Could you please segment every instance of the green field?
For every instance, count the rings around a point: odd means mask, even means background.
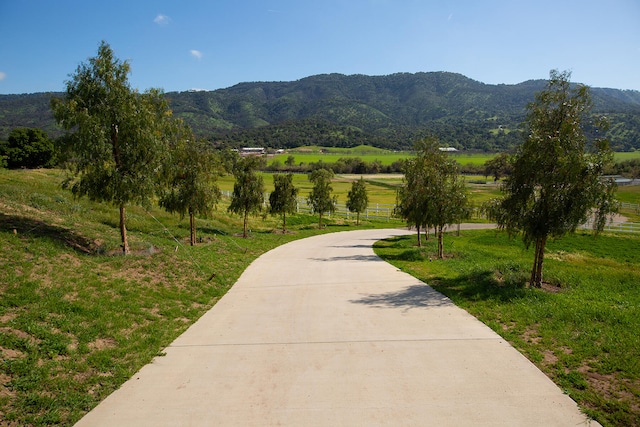
[[[276,160],[284,164],[289,156],[293,156],[295,165],[315,163],[321,161],[325,163],[335,163],[341,158],[354,157],[358,157],[365,162],[370,163],[377,161],[386,166],[393,164],[395,162],[409,158],[414,155],[410,152],[396,152],[365,146],[349,149],[312,147],[307,147],[291,150],[284,154],[279,154],[269,159],[269,162]],[[472,154],[461,152],[459,153],[450,153],[449,156],[461,165],[469,165],[480,166],[485,164],[489,160],[495,157],[496,154]],[[635,159],[640,159],[640,151],[634,152],[622,152],[614,153],[614,160],[618,162]]]
[[[362,146],[351,148],[340,148],[309,146],[289,150],[284,154],[278,154],[269,159],[269,162],[277,160],[283,164],[289,156],[293,156],[295,160],[294,164],[298,165],[302,163],[305,164],[316,163],[320,161],[327,163],[335,163],[341,158],[346,158],[357,157],[368,163],[378,161],[383,165],[390,165],[397,161],[413,157],[413,153],[408,151],[400,152],[396,152],[369,146]],[[456,160],[462,165],[470,164],[475,165],[481,165],[496,155],[494,154],[470,154],[469,153],[450,153],[450,157]]]
[[[640,151],[636,151],[634,152],[618,152],[614,153],[614,160],[617,162],[625,161],[627,160],[640,159]]]

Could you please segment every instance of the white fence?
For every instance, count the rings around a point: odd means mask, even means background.
[[[639,233],[640,233],[640,223],[624,222],[620,222],[612,223],[614,222],[606,224],[603,231],[614,232]],[[590,222],[588,222],[579,228],[592,230],[594,225]]]
[[[361,219],[373,219],[386,221],[390,221],[393,216],[395,205],[387,204],[377,204],[374,206],[370,206],[360,216]],[[327,212],[327,217],[330,218],[333,216],[349,218],[355,219],[357,214],[349,211],[345,204],[337,204],[335,212],[331,214]],[[302,198],[298,198],[298,204],[297,211],[303,213],[311,213],[312,209],[308,204],[306,199]]]
[[[640,204],[634,204],[630,203],[620,202],[619,204],[620,208],[628,209],[633,211],[636,213],[640,213]]]
[[[376,204],[368,207],[360,216],[361,219],[371,219],[389,221],[393,218],[393,213],[395,208],[395,204]],[[352,218],[356,219],[356,213],[351,212],[347,209],[346,204],[337,204],[335,212],[326,214],[326,218],[337,217],[344,217],[348,219]],[[311,213],[312,209],[305,197],[297,197],[297,213]],[[223,197],[231,198],[232,194],[232,191],[223,190],[222,193]],[[269,193],[265,193],[264,198],[264,206],[267,206],[269,198]]]

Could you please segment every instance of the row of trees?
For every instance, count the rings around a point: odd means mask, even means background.
[[[216,184],[217,177],[225,168],[231,170],[236,180],[229,211],[242,214],[244,218],[244,236],[247,236],[248,216],[262,210],[264,189],[263,178],[255,173],[262,159],[254,157],[245,158],[217,156],[212,153],[206,143],[195,138],[190,128],[182,121],[173,117],[162,92],[154,89],[140,94],[128,84],[129,63],[118,60],[107,42],[102,42],[95,57],[80,65],[67,83],[64,97],[51,99],[51,104],[56,120],[68,133],[61,139],[61,157],[71,172],[64,184],[78,197],[88,196],[91,200],[112,203],[119,208],[120,218],[119,224],[123,253],[130,253],[126,225],[126,209],[130,204],[150,205],[156,198],[161,206],[169,212],[190,217],[191,245],[196,242],[195,215],[207,216],[220,200],[220,192]],[[283,228],[286,232],[286,215],[295,211],[298,190],[292,185],[292,175],[274,176],[275,189],[270,198],[270,213],[283,215]],[[314,211],[320,214],[320,225],[323,212],[335,210],[335,197],[331,198],[330,172],[320,170],[310,176],[315,188],[309,199]],[[352,209],[360,209],[361,203],[353,202]]]
[[[236,180],[228,211],[244,215],[244,237],[247,233],[248,216],[262,210],[264,189],[263,178],[255,173],[263,160],[256,157],[238,158],[215,155],[209,148],[207,143],[195,138],[190,128],[181,120],[174,118],[161,90],[152,90],[142,93],[132,89],[128,84],[129,64],[115,58],[112,50],[106,42],[102,42],[95,57],[80,65],[67,83],[64,97],[50,100],[57,123],[68,132],[61,140],[60,156],[71,173],[64,183],[77,197],[88,196],[91,200],[112,203],[119,208],[120,218],[119,224],[123,253],[130,253],[126,225],[126,208],[132,204],[147,206],[157,199],[160,206],[170,212],[190,217],[191,245],[196,242],[195,215],[207,216],[220,200],[220,192],[216,184],[217,177],[224,170],[231,170]],[[270,195],[270,213],[283,216],[283,230],[286,230],[286,215],[295,212],[298,190],[293,186],[291,174],[274,176],[275,191]],[[315,187],[308,199],[315,213],[319,213],[321,226],[323,213],[335,210],[335,197],[331,196],[331,171],[319,170],[310,175]],[[352,200],[351,209],[360,213],[366,208],[366,202]]]
[[[527,105],[527,137],[513,155],[501,154],[487,164],[487,171],[497,180],[506,175],[502,188],[503,196],[489,202],[484,207],[489,216],[511,235],[521,235],[526,247],[532,245],[536,248],[529,284],[535,287],[541,287],[545,247],[549,237],[559,238],[575,230],[591,218],[595,232],[602,230],[608,218],[618,208],[614,196],[616,186],[614,181],[603,176],[613,162],[613,154],[607,140],[602,138],[588,138],[585,128],[606,130],[606,120],[589,116],[592,104],[588,88],[580,85],[572,86],[569,81],[570,73],[552,70],[547,88],[536,95],[534,101]],[[420,245],[420,229],[435,228],[438,236],[438,258],[443,257],[442,242],[443,229],[446,225],[455,224],[469,215],[465,187],[454,162],[438,149],[439,144],[436,138],[427,138],[416,146],[417,157],[405,162],[405,181],[398,194],[397,213],[418,230],[418,244]]]
[[[247,237],[249,216],[257,214],[263,210],[265,189],[262,177],[256,173],[260,160],[256,157],[250,156],[239,160],[233,170],[235,181],[229,211],[243,216],[243,237]],[[286,224],[287,216],[297,211],[299,189],[294,186],[292,174],[276,174],[273,176],[274,182],[274,190],[269,196],[269,202],[268,213],[275,216],[281,215],[283,223],[283,232],[286,232]],[[332,194],[333,190],[331,183],[333,172],[325,169],[319,169],[314,171],[309,175],[309,179],[313,184],[312,190],[307,199],[313,213],[318,214],[319,218],[319,227],[321,228],[324,214],[328,212],[335,213],[338,197]],[[360,214],[365,211],[368,205],[368,197],[365,180],[361,179],[353,182],[352,187],[348,194],[347,207],[350,211],[357,214],[357,225],[360,221]]]

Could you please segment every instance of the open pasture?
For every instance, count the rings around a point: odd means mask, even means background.
[[[402,175],[396,174],[363,175],[367,185],[370,206],[377,204],[395,204],[397,188],[402,184]],[[484,181],[484,177],[466,177],[469,188],[470,199],[474,205],[478,206],[488,199],[499,195],[499,186],[491,184],[478,184],[478,182]],[[360,175],[336,175],[332,181],[333,192],[337,197],[339,203],[345,203],[353,181],[360,179]],[[313,187],[306,174],[293,174],[293,183],[299,190],[299,197],[308,197]],[[218,184],[222,191],[233,191],[234,178],[230,174],[219,179]],[[273,192],[273,173],[262,173],[266,192]]]
[[[369,146],[360,146],[352,148],[339,148],[319,147],[313,146],[311,147],[301,147],[289,150],[285,153],[276,155],[268,161],[277,160],[283,164],[289,156],[293,156],[295,165],[315,163],[322,161],[324,163],[334,163],[343,158],[359,158],[368,164],[377,161],[386,166],[405,159],[415,156],[411,151],[392,151]],[[459,152],[454,152],[449,154],[451,158],[456,160],[461,165],[483,165],[486,161],[496,156],[492,153],[482,154]]]
[[[634,152],[618,152],[614,153],[614,160],[617,162],[628,161],[626,160],[640,159],[640,151],[636,151]]]

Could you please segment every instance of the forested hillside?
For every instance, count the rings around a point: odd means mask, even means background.
[[[252,145],[281,148],[305,145],[350,146],[365,144],[394,149],[410,147],[416,137],[427,134],[436,134],[442,143],[462,149],[503,150],[521,142],[520,125],[524,118],[525,107],[546,84],[544,80],[529,81],[514,85],[487,85],[454,73],[436,72],[411,74],[405,73],[382,76],[328,74],[308,77],[294,82],[268,82],[242,83],[229,88],[214,91],[166,93],[175,115],[185,119],[197,134],[218,144],[233,145]],[[640,92],[593,88],[594,112],[608,116],[612,125],[607,134],[615,150],[625,151],[640,147]],[[48,106],[49,98],[60,94],[0,95],[0,140],[16,126],[40,127],[55,137],[56,132]]]

